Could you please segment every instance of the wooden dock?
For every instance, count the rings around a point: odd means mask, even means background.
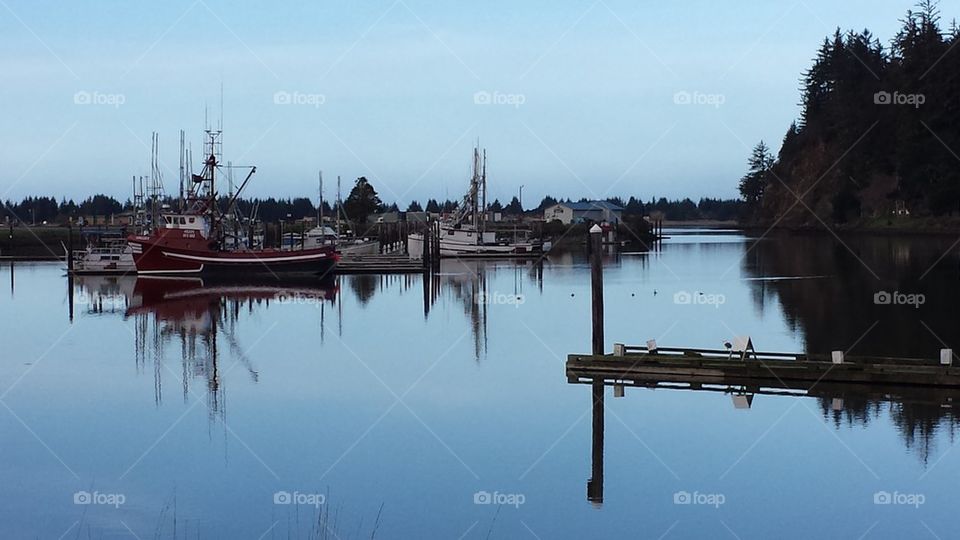
[[[336,272],[340,274],[397,274],[422,273],[426,269],[422,260],[412,259],[407,254],[369,254],[367,255],[346,255],[337,263]]]
[[[942,350],[940,359],[873,357],[857,357],[840,354],[803,354],[748,352],[721,350],[659,347],[651,351],[646,348],[617,344],[613,355],[569,354],[566,366],[567,379],[571,383],[597,379],[634,381],[640,385],[650,383],[760,385],[791,389],[808,389],[819,384],[855,384],[952,388],[960,388],[960,368],[952,365],[952,351]]]

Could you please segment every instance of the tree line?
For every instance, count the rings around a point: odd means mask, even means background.
[[[55,197],[29,196],[18,202],[7,200],[0,209],[0,218],[23,223],[65,223],[71,218],[99,216],[113,216],[134,210],[133,202],[129,200],[122,203],[111,196],[100,194],[88,198],[79,203],[63,198],[58,201]],[[669,220],[732,220],[739,217],[743,205],[740,201],[711,198],[701,198],[697,203],[690,199],[672,200],[665,198],[652,198],[646,202],[632,196],[627,199],[613,197],[606,200],[623,208],[626,215],[643,216],[655,212],[661,213]],[[238,198],[236,204],[239,214],[248,217],[254,215],[264,222],[277,222],[283,220],[297,220],[318,215],[318,208],[314,201],[306,197],[286,198]],[[395,203],[384,203],[371,183],[364,177],[359,177],[347,197],[343,200],[341,216],[355,222],[364,222],[370,215],[387,212],[400,212],[401,208]],[[536,207],[524,209],[516,196],[505,206],[498,199],[488,204],[488,211],[501,213],[507,216],[536,216],[549,207],[562,202],[587,202],[587,197],[576,201],[548,196],[542,198]],[[422,204],[416,200],[411,201],[403,211],[411,212],[450,213],[457,208],[459,201],[431,199]],[[338,210],[337,205],[324,200],[322,211],[325,216],[335,216]],[[160,203],[176,209],[179,201],[172,197],[166,197]],[[228,197],[220,197],[218,202],[222,210],[229,202]]]
[[[960,32],[955,21],[943,30],[936,1],[922,0],[915,10],[908,11],[897,34],[886,47],[868,30],[835,33],[822,42],[811,66],[801,77],[801,116],[788,128],[776,158],[763,141],[754,148],[747,173],[739,182],[748,217],[758,222],[781,222],[787,225],[854,222],[858,220],[893,216],[944,216],[960,214],[960,108],[957,101],[960,91]]]

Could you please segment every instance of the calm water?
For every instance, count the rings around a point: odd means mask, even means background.
[[[565,254],[536,264],[446,262],[439,277],[354,276],[325,287],[297,284],[281,289],[177,281],[91,278],[74,282],[72,321],[67,281],[57,264],[0,266],[0,538],[436,538],[954,537],[960,523],[954,511],[960,467],[952,395],[930,392],[901,397],[830,388],[809,397],[755,395],[750,409],[736,408],[730,393],[629,387],[621,399],[608,386],[598,425],[589,385],[567,383],[565,355],[589,350],[589,268],[580,254]],[[735,231],[676,231],[658,252],[610,255],[605,266],[607,350],[616,342],[718,348],[734,335],[750,335],[760,350],[862,353],[935,357],[944,345],[960,350],[960,262],[952,239],[935,238],[802,236],[754,241]],[[587,482],[603,465],[602,502],[587,500]],[[881,292],[896,293],[890,305],[874,302]]]

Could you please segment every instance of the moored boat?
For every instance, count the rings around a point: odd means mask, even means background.
[[[490,228],[487,223],[486,198],[486,154],[475,148],[473,159],[473,173],[470,184],[470,188],[451,219],[440,224],[439,229],[439,254],[443,257],[517,257],[540,256],[545,250],[544,242],[537,238],[532,238],[527,230],[516,230],[499,232]],[[408,237],[408,249],[411,256],[417,258],[424,254],[425,233],[410,233]]]
[[[101,237],[89,245],[86,250],[74,254],[75,260],[71,273],[78,275],[89,275],[132,274],[137,273],[132,250],[124,237]]]
[[[220,163],[219,154],[219,131],[206,130],[209,140],[205,146],[207,156],[202,173],[191,177],[193,183],[181,205],[183,211],[163,213],[149,235],[131,235],[128,239],[138,274],[169,275],[208,275],[215,274],[250,277],[254,276],[278,278],[282,275],[305,275],[324,276],[332,273],[339,257],[334,246],[321,246],[291,251],[250,246],[228,246],[226,231],[231,229],[223,223],[236,213],[231,212],[240,194],[257,169],[253,166],[237,191],[232,193],[225,212],[219,209],[215,180]]]

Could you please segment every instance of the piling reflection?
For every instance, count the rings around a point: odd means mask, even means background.
[[[770,396],[796,399],[815,398],[825,420],[838,429],[845,425],[869,424],[887,415],[901,434],[906,449],[916,455],[926,467],[934,460],[936,438],[945,431],[950,441],[956,439],[960,416],[960,389],[901,386],[816,383],[797,381],[782,381],[776,385],[763,385],[748,381],[736,381],[724,376],[708,377],[677,374],[669,377],[645,374],[635,374],[620,376],[580,370],[567,370],[568,384],[590,385],[592,406],[592,438],[591,475],[587,482],[587,501],[598,507],[604,502],[604,457],[605,399],[606,387],[612,387],[614,398],[627,398],[627,388],[719,393],[730,396],[730,406],[736,409],[748,411],[755,407],[755,396]]]
[[[360,308],[365,310],[375,294],[384,293],[404,295],[418,287],[422,290],[423,317],[427,320],[440,302],[457,306],[468,320],[474,347],[474,359],[478,361],[486,354],[489,311],[491,304],[512,299],[522,298],[534,288],[537,294],[543,294],[544,265],[552,262],[544,260],[505,260],[461,259],[442,259],[439,270],[415,274],[397,275],[347,275],[338,277],[345,290],[353,292]],[[488,284],[505,274],[512,276],[508,290],[493,290]],[[572,260],[572,256],[566,253],[565,258]]]

